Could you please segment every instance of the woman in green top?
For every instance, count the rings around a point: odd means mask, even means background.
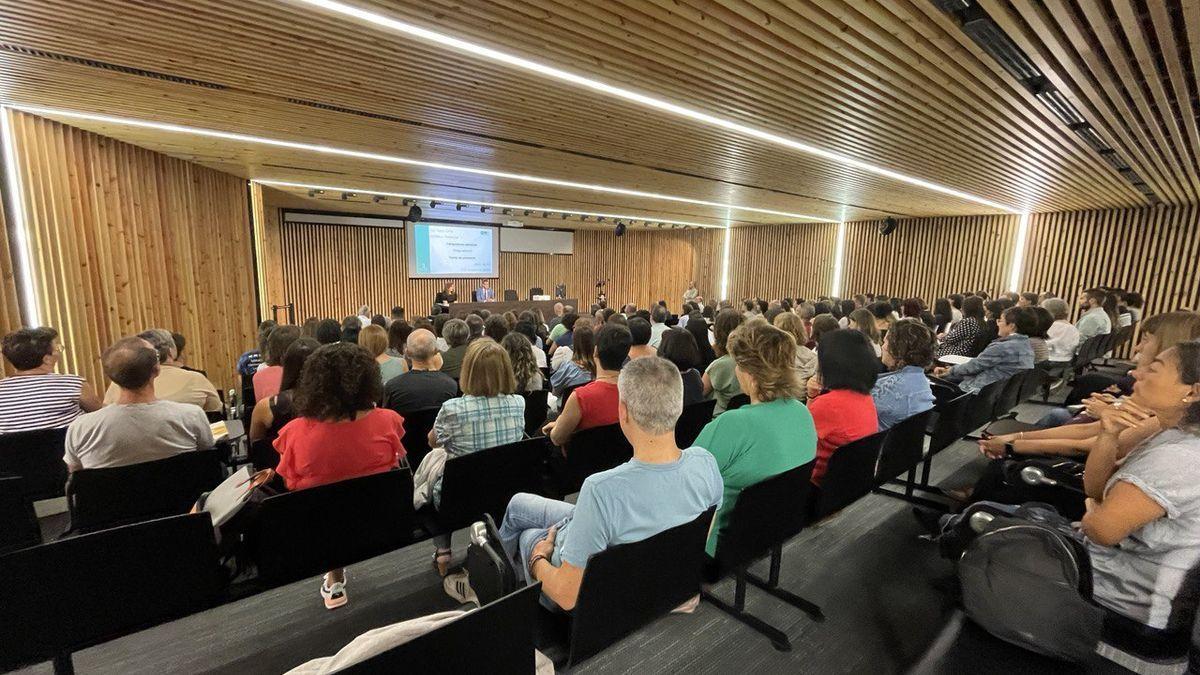
[[[728,356],[735,363],[734,372],[741,389],[749,396],[751,404],[725,413],[707,424],[694,443],[714,455],[724,483],[723,502],[717,513],[706,547],[709,556],[715,556],[721,530],[727,525],[740,492],[748,486],[814,460],[817,444],[816,430],[809,411],[798,399],[804,394],[795,369],[796,343],[791,335],[757,318],[748,321],[729,335],[727,344]]]
[[[704,396],[709,397],[715,393],[717,403],[714,408],[714,417],[724,412],[731,398],[743,392],[738,380],[734,373],[734,361],[728,352],[726,343],[731,333],[743,323],[744,319],[742,314],[730,308],[725,308],[718,313],[714,322],[714,350],[718,357],[707,368],[702,378]]]

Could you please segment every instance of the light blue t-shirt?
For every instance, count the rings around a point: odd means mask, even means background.
[[[692,447],[682,451],[680,459],[670,464],[652,464],[633,459],[615,468],[590,476],[584,481],[573,515],[560,529],[551,562],[556,566],[565,561],[576,567],[584,568],[590,556],[617,545],[640,541],[666,530],[692,521],[707,509],[721,504],[723,484],[716,462],[711,454],[702,448]]]

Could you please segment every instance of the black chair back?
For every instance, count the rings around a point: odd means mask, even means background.
[[[1017,401],[1017,405],[1023,403],[1033,397],[1048,379],[1048,375],[1045,369],[1041,367],[1037,367],[1026,372],[1019,388]]]
[[[875,485],[876,468],[883,442],[887,432],[883,431],[863,438],[842,446],[835,450],[829,460],[819,488],[812,492],[810,512],[815,520],[839,511],[872,491]]]
[[[806,518],[805,511],[812,485],[810,480],[814,462],[810,462],[776,475],[743,489],[739,495],[728,523],[719,533],[716,557],[723,569],[735,569],[765,556],[773,549],[797,534],[803,529]]]
[[[997,402],[1010,380],[1005,379],[991,383],[978,392],[967,408],[964,417],[964,434],[977,429],[992,421]]]
[[[715,399],[696,403],[684,407],[675,429],[676,443],[681,448],[690,447],[703,429],[713,418],[713,413],[716,403]]]
[[[63,496],[68,474],[63,458],[66,428],[41,430],[0,435],[0,473],[23,477],[22,487],[27,497],[35,501]]]
[[[1104,353],[1112,351],[1115,356],[1117,351],[1132,339],[1135,329],[1133,325],[1121,327],[1114,333],[1110,343]]]
[[[22,486],[24,478],[16,476],[2,476],[0,480],[0,553],[39,544],[41,543],[41,533],[32,502],[25,493]]]
[[[516,494],[521,492],[538,493],[541,483],[542,466],[548,452],[546,438],[532,438],[447,459],[443,473],[441,499],[435,520],[442,531],[447,532],[466,527],[479,520],[488,512],[498,524],[502,520],[509,501]]]
[[[548,414],[548,390],[543,389],[535,391],[524,392],[520,394],[525,400],[525,432],[529,437],[540,435],[542,428],[545,424]]]
[[[974,404],[975,394],[959,392],[957,396],[937,405],[935,409],[935,416],[930,429],[930,440],[928,450],[930,456],[934,455],[948,447],[961,438],[968,430],[966,426],[966,413]]]
[[[925,448],[925,433],[932,411],[927,411],[912,416],[896,424],[888,430],[883,441],[876,470],[876,483],[880,484],[915,469],[923,460]]]
[[[187,452],[163,459],[111,468],[85,469],[73,472],[67,482],[66,494],[71,523],[70,531],[74,533],[90,532],[122,524],[187,513],[202,493],[214,489],[223,479],[222,450],[214,448],[206,450]]]
[[[992,419],[1000,419],[1014,409],[1020,403],[1020,393],[1032,370],[1022,370],[1011,376],[1005,383],[996,399],[992,413]]]
[[[26,548],[0,556],[0,576],[17,582],[8,586],[3,611],[0,616],[0,669],[53,658],[208,608],[216,601],[224,581],[220,567],[211,520],[207,514],[189,514],[133,524]]]
[[[1077,373],[1081,372],[1084,369],[1094,360],[1103,354],[1105,346],[1109,340],[1109,334],[1099,334],[1091,337],[1083,341],[1078,348],[1075,357],[1071,363],[1072,370]]]
[[[519,296],[518,292],[514,289],[505,289],[503,296],[505,302],[516,302],[519,300]]]
[[[270,497],[263,501],[247,539],[251,558],[257,566],[260,581],[271,586],[282,584],[344,566],[399,548],[411,542],[414,527],[412,474],[407,470],[397,469]]]
[[[540,582],[525,587],[396,647],[338,671],[347,674],[402,673],[464,673],[484,671],[492,673],[530,673],[535,671],[533,632],[541,589]]]
[[[586,566],[576,605],[572,613],[569,668],[581,662],[699,593],[705,545],[714,510],[709,509],[693,520],[638,542],[615,546],[591,557]]]
[[[561,393],[558,397],[559,401],[558,408],[560,412],[564,409],[567,402],[575,390],[586,385],[584,384],[580,384],[578,385],[572,385],[564,387]]]
[[[402,443],[406,451],[406,459],[410,467],[415,471],[421,461],[429,452],[431,448],[428,442],[428,434],[432,429],[440,408],[429,408],[400,413],[404,420],[403,424],[405,431]]]
[[[750,398],[747,394],[742,393],[731,397],[725,409],[727,410],[735,410],[751,403]]]
[[[575,432],[564,448],[568,478],[571,483],[568,493],[577,491],[588,476],[613,468],[631,459],[633,454],[632,447],[624,436],[618,423]]]
[[[255,470],[270,469],[276,468],[280,459],[278,452],[273,448],[273,441],[264,439],[260,439],[249,443],[248,457]]]

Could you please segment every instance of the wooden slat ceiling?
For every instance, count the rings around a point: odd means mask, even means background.
[[[333,15],[293,0],[115,2],[100,0],[0,0],[0,101],[74,109],[395,154],[426,160],[650,191],[835,219],[994,213],[997,209],[644,107]],[[929,0],[538,0],[485,2],[356,0],[359,7],[711,113],[1015,208],[1049,211],[1140,206],[1147,200],[1005,72]],[[1194,0],[1061,0],[1045,3],[982,0],[991,15],[1033,55],[1165,202],[1197,201],[1196,81],[1199,21]],[[77,121],[70,123],[246,176],[386,189],[415,182],[483,201],[553,199],[582,208],[656,212],[660,217],[725,222],[724,210],[343,158]],[[11,51],[17,47],[199,81],[176,82]],[[738,223],[797,222],[793,217],[735,212]]]

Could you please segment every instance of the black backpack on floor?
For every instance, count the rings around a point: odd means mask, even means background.
[[[498,535],[498,529],[490,515],[485,513],[484,521],[475,523],[470,529],[470,543],[465,564],[470,584],[476,595],[481,606],[486,605],[515,591],[518,587],[517,573],[507,558]]]
[[[1051,657],[1079,662],[1087,660],[1095,651],[1101,635],[1103,610],[1091,602],[1092,578],[1088,553],[1082,544],[1052,525],[1012,516],[996,516],[984,531],[969,541],[958,565],[965,610],[968,616],[991,634],[1011,643]]]

